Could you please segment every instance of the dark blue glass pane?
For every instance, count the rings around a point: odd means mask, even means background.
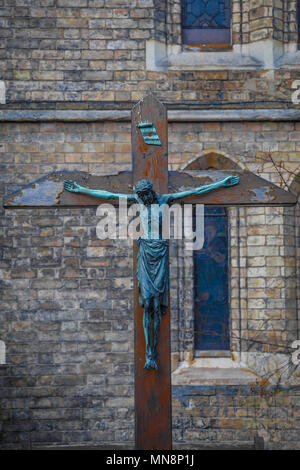
[[[213,0],[209,0],[211,1],[207,2],[206,11],[209,16],[213,18],[217,16],[220,10],[220,8],[223,2]],[[198,2],[196,3],[200,3],[202,2]]]
[[[184,29],[189,28],[221,29],[230,28],[231,16],[231,0],[183,0],[182,24]]]
[[[194,300],[195,308],[195,349],[200,350],[225,350],[229,349],[229,304],[228,281],[228,220],[225,208],[205,208],[205,241],[202,249],[194,252],[194,266],[195,296]]]
[[[195,1],[191,3],[191,10],[190,10],[194,16],[196,18],[202,15],[205,11],[205,7],[203,3],[204,2],[195,2]]]
[[[187,19],[191,25],[192,24],[193,24],[194,19],[195,21],[194,15],[193,15],[190,13],[187,14]]]

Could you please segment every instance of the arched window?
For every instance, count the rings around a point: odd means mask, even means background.
[[[195,355],[201,355],[201,351],[230,351],[230,307],[229,284],[229,255],[230,247],[228,213],[226,207],[212,207],[206,206],[204,214],[204,244],[202,249],[193,251],[194,281],[194,345]],[[212,171],[219,170],[234,170],[240,168],[235,162],[220,153],[209,151],[208,153],[197,158],[188,164],[184,169],[189,171],[198,170]]]
[[[190,45],[194,45],[204,49],[211,48],[228,48],[231,44],[231,0],[182,0],[182,32],[183,44]]]
[[[194,251],[193,255],[194,259],[194,345],[195,351],[212,351],[229,350],[230,346],[229,339],[229,316],[230,312],[229,299],[228,235],[228,220],[226,208],[220,207],[206,207],[204,221],[204,244],[202,249]]]

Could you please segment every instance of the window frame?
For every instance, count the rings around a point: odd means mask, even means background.
[[[227,229],[227,291],[228,295],[227,302],[228,309],[227,328],[227,336],[226,340],[228,343],[228,347],[223,349],[197,349],[196,344],[196,338],[195,317],[198,312],[201,316],[201,312],[196,311],[196,284],[195,255],[194,252],[192,258],[193,260],[193,273],[194,293],[193,298],[194,310],[194,347],[193,349],[194,353],[194,357],[230,357],[232,344],[231,343],[231,320],[232,322],[231,313],[231,248],[231,240],[230,219],[229,212],[225,206],[225,213]],[[214,216],[208,215],[205,217],[211,218]],[[222,216],[216,216],[214,217],[224,217]]]
[[[194,28],[184,27],[184,20],[186,4],[186,0],[181,0],[181,37],[183,50],[210,51],[217,51],[228,50],[232,49],[232,0],[229,0],[230,6],[230,27],[228,28],[213,29],[211,28],[203,29],[205,28]],[[201,41],[201,36],[205,35],[209,31],[212,36],[214,31],[218,31],[223,37],[219,42],[218,40],[205,43]],[[229,36],[225,38],[227,39],[226,41],[224,36]]]

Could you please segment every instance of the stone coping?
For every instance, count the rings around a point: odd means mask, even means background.
[[[278,109],[273,108],[267,109],[262,109],[197,109],[199,110],[174,109],[168,111],[168,118],[169,122],[191,122],[224,121],[289,121],[300,120],[300,109]],[[109,121],[131,121],[131,110],[0,110],[0,121],[7,122],[36,122],[55,121],[78,122]]]

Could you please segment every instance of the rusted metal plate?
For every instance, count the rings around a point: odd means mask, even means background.
[[[58,172],[53,172],[45,176],[6,196],[3,202],[4,207],[7,207],[54,206],[66,207],[71,206],[97,206],[104,200],[90,196],[78,193],[74,193],[64,190],[63,183],[66,180],[73,180],[82,186],[88,187],[94,189],[101,189],[113,192],[132,193],[133,189],[132,182],[132,172],[122,172],[111,175],[92,175],[85,172],[60,171]],[[104,201],[116,204],[114,200]]]
[[[184,203],[201,203],[206,205],[219,206],[284,206],[295,205],[297,201],[295,196],[290,192],[284,190],[272,183],[246,170],[231,170],[226,171],[214,170],[199,171],[177,172],[169,172],[169,191],[170,193],[183,191],[200,186],[213,183],[221,180],[230,175],[239,175],[240,181],[238,185],[230,187],[217,189],[205,194],[195,197],[185,198]]]
[[[145,341],[143,325],[143,310],[140,306],[136,274],[138,248],[136,243],[134,249],[134,300],[135,310],[135,423],[136,449],[143,450],[168,450],[172,448],[171,405],[170,335],[170,309],[168,308],[166,315],[162,316],[157,352],[158,370],[144,370],[145,356]],[[161,193],[166,193],[168,189],[167,126],[167,119],[166,108],[150,94],[133,108],[132,115],[132,144],[133,166],[133,182],[143,179],[152,180],[155,190]],[[138,126],[140,122],[153,122],[162,145],[149,145],[145,143]]]
[[[284,206],[295,205],[297,201],[295,195],[248,171],[231,169],[225,171],[215,170],[187,171],[183,172],[169,171],[169,179],[168,190],[161,190],[169,193],[182,191],[218,181],[230,175],[239,175],[241,181],[238,185],[224,189],[219,189],[197,197],[185,199],[187,203],[196,202],[208,205],[224,206],[254,206],[258,205],[269,206]],[[63,182],[68,179],[72,179],[81,185],[94,189],[102,189],[113,192],[133,193],[133,172],[122,172],[111,175],[93,175],[83,172],[75,172],[61,171],[49,174],[4,197],[3,207],[52,206],[66,207],[71,206],[96,206],[103,202],[101,199],[77,193],[68,192],[63,189]],[[118,203],[114,200],[105,201],[114,204]],[[152,175],[147,178],[151,179]]]

